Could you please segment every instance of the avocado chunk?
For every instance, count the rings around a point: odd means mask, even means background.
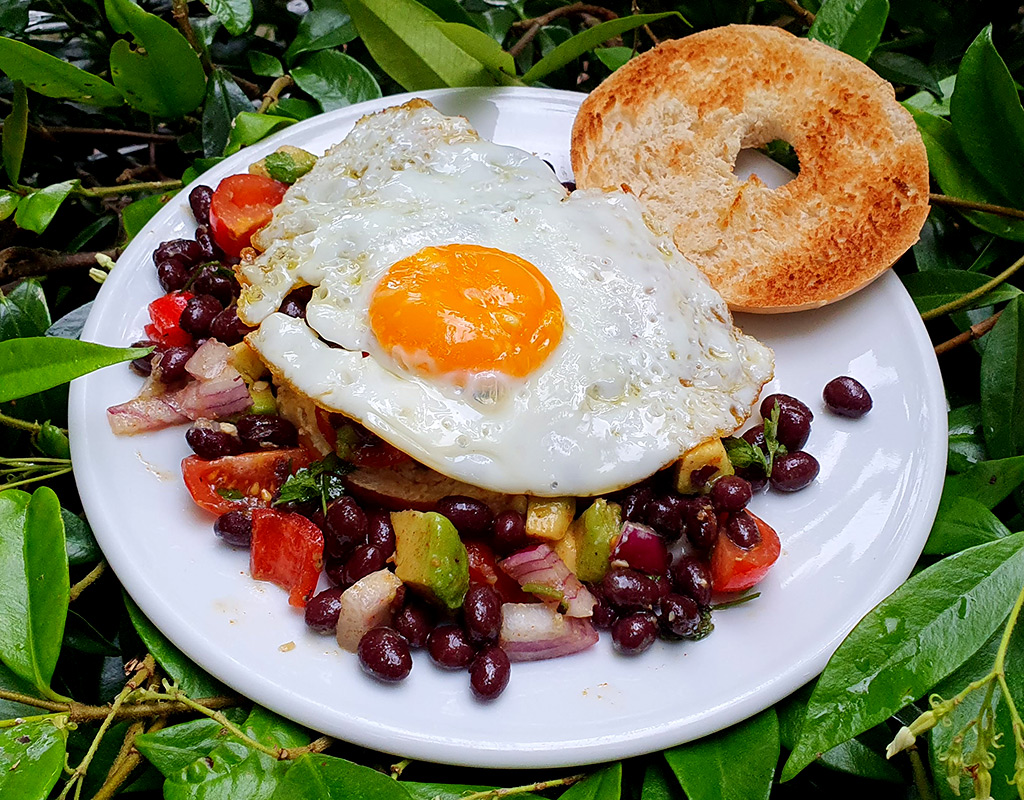
[[[620,534],[622,525],[620,505],[608,502],[603,498],[598,498],[581,516],[578,522],[582,523],[577,529],[579,538],[576,550],[576,575],[580,580],[593,582],[601,580],[609,568],[610,554]]]
[[[277,406],[275,397],[269,383],[261,380],[253,383],[248,387],[252,401],[252,405],[248,413],[253,414],[277,414]]]
[[[275,151],[249,167],[249,173],[271,178],[289,185],[294,183],[301,177],[310,171],[315,164],[317,159],[313,154],[300,148],[284,144]]]
[[[395,574],[407,585],[427,598],[451,609],[460,608],[469,587],[468,554],[455,528],[447,518],[435,512],[402,511],[392,513],[391,518],[396,538]]]
[[[675,484],[677,492],[684,494],[696,494],[705,486],[720,477],[734,474],[734,470],[721,439],[714,438],[686,451],[675,465]]]

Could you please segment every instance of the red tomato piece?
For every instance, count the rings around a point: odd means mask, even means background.
[[[217,244],[228,255],[238,257],[243,249],[250,246],[251,235],[271,221],[274,207],[280,203],[288,187],[284,184],[263,176],[248,174],[237,174],[221,180],[211,199],[210,216],[211,231]]]
[[[180,327],[180,318],[187,302],[193,297],[192,293],[185,291],[179,291],[170,293],[158,298],[149,304],[148,309],[152,323],[144,327],[148,339],[165,347],[186,345],[192,342],[192,336]]]
[[[466,542],[466,546],[470,585],[487,585],[494,589],[503,603],[525,603],[536,602],[539,598],[523,591],[518,582],[513,579],[497,566],[497,560],[493,551],[488,545],[478,542]]]
[[[274,495],[288,477],[299,469],[308,466],[314,458],[309,452],[301,448],[261,451],[232,456],[226,456],[208,461],[195,456],[186,457],[182,463],[183,480],[194,501],[202,508],[218,515],[233,511],[269,506]]]
[[[715,591],[724,592],[738,592],[747,590],[759,582],[779,557],[781,550],[780,540],[774,529],[754,514],[749,515],[756,523],[761,536],[761,542],[748,550],[740,549],[723,531],[719,534],[713,550],[711,559],[712,585]]]
[[[289,604],[298,607],[304,607],[316,588],[323,562],[323,534],[318,526],[300,514],[282,512],[267,508],[258,508],[252,512],[252,535],[250,555],[251,574],[254,579],[269,581],[289,592]]]

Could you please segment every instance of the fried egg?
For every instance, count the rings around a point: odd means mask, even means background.
[[[323,408],[355,419],[399,449],[445,475],[494,491],[544,496],[600,494],[636,483],[703,441],[732,432],[745,420],[774,367],[770,349],[735,329],[726,305],[697,269],[646,224],[639,201],[624,192],[576,191],[569,195],[544,161],[523,151],[483,141],[463,118],[443,116],[425,101],[414,101],[359,120],[352,132],[289,190],[269,225],[253,239],[260,255],[239,268],[243,284],[238,315],[257,330],[247,338],[275,376]],[[292,288],[315,286],[304,321],[276,311]]]

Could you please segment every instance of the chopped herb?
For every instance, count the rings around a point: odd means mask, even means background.
[[[309,467],[300,469],[282,485],[274,504],[319,502],[326,513],[327,504],[343,495],[345,491],[342,479],[353,467],[343,462],[334,454],[330,454],[324,458],[311,464]]]
[[[216,490],[218,495],[225,499],[235,501],[244,499],[244,495],[239,490],[231,488],[219,488]]]
[[[761,592],[754,592],[742,596],[733,600],[711,606],[711,609],[717,611],[742,605],[761,596]]]
[[[764,420],[765,444],[767,451],[767,458],[766,475],[771,475],[774,459],[776,455],[785,455],[787,450],[777,439],[778,424],[781,412],[781,408],[778,400],[776,400],[768,419]]]
[[[760,466],[764,471],[766,476],[770,476],[775,456],[787,454],[787,450],[777,439],[778,424],[781,410],[777,400],[768,419],[764,419],[765,451],[738,437],[725,437],[722,441],[730,461],[734,467],[742,469],[753,466]]]

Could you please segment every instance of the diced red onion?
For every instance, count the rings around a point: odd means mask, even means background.
[[[598,634],[590,620],[566,616],[558,613],[553,607],[544,604],[530,603],[507,603],[502,606],[502,624],[499,642],[511,661],[532,661],[560,657],[585,650],[598,641]]]
[[[653,528],[635,522],[627,521],[623,524],[621,533],[611,555],[612,560],[620,560],[625,562],[632,568],[644,573],[661,576],[665,574],[670,562],[669,552],[663,540]]]
[[[185,370],[196,379],[211,379],[221,374],[226,367],[237,372],[230,364],[231,351],[228,346],[214,339],[207,339],[193,354],[185,364]]]
[[[343,592],[340,599],[340,609],[336,635],[339,646],[352,652],[356,652],[360,640],[365,633],[375,627],[391,623],[398,594],[404,585],[391,570],[383,569],[364,577]]]
[[[590,617],[597,600],[569,569],[549,545],[542,543],[523,549],[501,561],[498,565],[522,586],[533,585],[542,586],[560,593],[566,608],[566,617]]]

